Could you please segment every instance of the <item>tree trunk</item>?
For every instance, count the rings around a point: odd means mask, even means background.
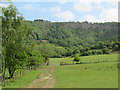
[[[2,79],[4,80],[5,78],[5,72],[6,70],[3,71]]]
[[[7,69],[9,70],[9,78],[13,78],[15,70],[16,70],[16,68],[12,69],[11,68]]]

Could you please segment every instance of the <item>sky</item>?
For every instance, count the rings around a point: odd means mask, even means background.
[[[35,19],[41,19],[50,21],[55,22],[65,22],[72,21],[76,22],[77,21],[81,22],[85,21],[92,22],[117,22],[118,20],[118,1],[120,0],[13,0],[13,3],[17,8],[20,13],[22,13],[23,17],[27,20],[31,20],[33,21]],[[0,3],[0,6],[5,7],[9,6],[7,4],[3,2],[4,3]]]

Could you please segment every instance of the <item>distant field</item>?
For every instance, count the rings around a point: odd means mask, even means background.
[[[99,61],[100,62],[117,62],[118,60],[118,54],[108,54],[104,55],[100,55],[88,56],[81,56],[81,61],[84,63],[94,63]],[[69,63],[73,63],[73,58],[68,57],[66,58],[50,58],[50,65],[60,65],[60,62]]]
[[[101,55],[91,56],[81,57],[81,61],[84,62],[88,63],[88,62],[91,64],[87,64],[71,65],[59,66],[60,61],[61,62],[72,63],[73,58],[56,58],[50,59],[50,65],[56,65],[56,70],[54,74],[55,74],[56,78],[55,88],[117,88],[118,86],[118,71],[117,66],[118,54],[110,54],[106,55]],[[99,63],[94,63],[97,62],[98,62],[99,60]]]

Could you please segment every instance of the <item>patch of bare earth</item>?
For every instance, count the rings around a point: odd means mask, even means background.
[[[53,88],[54,87],[55,79],[53,73],[55,71],[55,67],[53,66],[46,66],[48,67],[44,68],[40,76],[35,79],[37,80],[35,80],[29,84],[26,88]]]

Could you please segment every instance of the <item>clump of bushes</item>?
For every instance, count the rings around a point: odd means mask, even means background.
[[[110,51],[105,45],[102,50],[103,52],[103,54],[110,54]]]
[[[80,54],[76,54],[73,60],[73,64],[75,62],[79,63],[81,59],[79,55]]]
[[[104,48],[101,50],[92,50],[82,53],[81,56],[85,56],[96,55],[106,54],[110,54],[110,50],[108,48]]]
[[[98,53],[96,54],[102,54],[104,53],[100,50],[96,52]]]

